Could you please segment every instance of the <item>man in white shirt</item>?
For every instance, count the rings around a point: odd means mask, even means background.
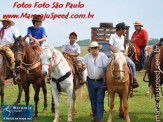
[[[116,33],[112,35],[111,35],[109,43],[109,47],[110,51],[112,51],[114,53],[121,52],[125,52],[124,46],[124,42],[125,40],[123,34],[124,36],[125,32],[126,26],[124,22],[117,24],[116,27]],[[140,87],[139,86],[138,82],[137,84],[136,75],[135,65],[134,63],[130,58],[126,56],[126,59],[129,64],[130,64],[134,77],[133,89],[134,88]],[[104,86],[103,86],[105,89],[105,85],[106,83],[104,78]],[[103,74],[106,74],[106,68],[105,71],[104,70]],[[108,58],[110,59],[109,61],[111,61],[111,60],[112,57]]]
[[[19,34],[18,30],[14,27],[14,23],[11,19],[7,18],[2,18],[4,19],[0,19],[0,20],[2,23],[3,27],[0,28],[0,45],[10,47],[8,48],[12,48],[15,41],[14,37],[13,39],[13,34],[16,38],[17,36],[18,38]],[[15,70],[14,72],[15,66],[15,62],[14,64],[15,58],[14,60],[14,55],[15,54],[11,55],[10,56],[12,63],[10,64],[12,64],[11,68],[12,66],[11,70],[13,73],[15,77]]]
[[[84,64],[87,66],[88,76],[87,78],[88,82],[88,87],[89,95],[91,103],[92,110],[93,114],[93,122],[99,122],[103,121],[101,120],[103,116],[104,110],[104,90],[102,88],[103,83],[103,79],[102,68],[107,66],[109,61],[108,57],[103,53],[98,51],[103,47],[97,43],[98,42],[92,41],[89,47],[90,53],[85,55],[82,59],[81,57],[81,61],[82,62],[78,63],[78,67],[81,68],[83,63]]]

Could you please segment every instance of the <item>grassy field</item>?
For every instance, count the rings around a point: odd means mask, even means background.
[[[155,122],[155,113],[154,100],[154,95],[152,99],[151,100],[151,96],[145,96],[148,87],[148,83],[144,83],[142,80],[143,78],[143,74],[139,73],[137,73],[137,77],[140,87],[135,90],[133,98],[129,98],[128,102],[129,106],[129,114],[131,121],[132,122]],[[85,90],[86,96],[82,99],[77,98],[77,105],[76,112],[77,110],[76,116],[73,117],[73,122],[90,122],[93,118],[89,116],[90,112],[90,103],[88,99],[88,93],[86,87]],[[52,122],[54,118],[54,113],[51,112],[51,94],[50,90],[51,86],[47,83],[48,95],[48,112],[46,113],[42,113],[43,107],[43,94],[41,89],[40,94],[40,98],[38,110],[39,112],[38,117],[39,115],[39,120],[36,122]],[[17,98],[18,90],[17,86],[9,84],[5,86],[5,94],[4,101],[5,99],[5,104],[10,105],[11,105],[15,102]],[[67,116],[66,97],[66,93],[61,93],[64,95],[60,95],[60,122],[66,122],[67,120]],[[116,94],[114,111],[113,118],[113,122],[125,122],[125,120],[118,117],[119,109],[119,99],[117,95]],[[109,113],[108,112],[109,108],[108,105],[108,96],[106,91],[105,98],[105,109],[107,113],[104,114],[103,118],[104,122],[106,122],[108,118]],[[30,105],[34,105],[34,101],[33,99],[34,95],[34,91],[32,85],[30,88]],[[162,115],[161,116],[163,122],[163,99],[161,99],[161,103],[160,106]],[[21,103],[21,105],[25,105],[24,91],[22,97],[20,105]],[[84,49],[82,49],[82,55],[86,53],[87,52],[84,47]],[[0,122],[2,119],[2,114],[0,111]]]

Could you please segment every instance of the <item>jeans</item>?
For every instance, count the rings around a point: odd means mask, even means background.
[[[144,69],[145,65],[145,50],[144,52],[145,46],[141,46],[139,47],[140,49],[140,69]]]
[[[101,81],[95,81],[91,79],[88,78],[88,87],[89,95],[91,103],[91,104],[93,115],[94,120],[95,118],[102,119],[104,112],[104,100],[105,92],[102,88],[103,83],[102,79]]]

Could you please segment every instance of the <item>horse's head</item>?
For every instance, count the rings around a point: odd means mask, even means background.
[[[117,52],[119,53],[112,53],[113,57],[112,67],[112,71],[117,82],[118,81],[124,81],[124,79],[126,72],[126,68],[125,68],[127,64],[127,62],[125,56],[128,55],[121,52]]]
[[[16,38],[15,37],[14,47],[13,45],[15,60],[16,66],[20,66],[21,62],[22,62],[25,55],[25,40],[20,36]]]
[[[52,47],[48,48],[42,49],[42,52],[40,58],[41,58],[42,66],[42,71],[41,71],[44,76],[46,76],[49,72],[50,70],[50,72],[56,68],[62,59],[64,57],[62,57],[60,52],[55,49],[53,48],[55,47]]]

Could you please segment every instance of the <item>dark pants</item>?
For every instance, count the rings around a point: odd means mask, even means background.
[[[139,46],[140,50],[140,69],[144,69],[145,65],[145,50],[144,52],[145,46]]]
[[[103,83],[102,79],[101,81],[95,81],[88,78],[88,87],[89,95],[91,103],[91,104],[93,115],[94,120],[95,118],[102,119],[104,111],[104,97],[105,93],[103,89],[102,88]]]

